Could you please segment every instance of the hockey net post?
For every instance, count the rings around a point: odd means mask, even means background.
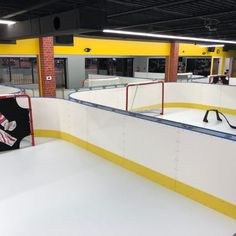
[[[129,88],[131,87],[138,86],[142,86],[156,84],[161,84],[161,110],[160,114],[163,115],[164,113],[164,81],[153,81],[149,82],[145,82],[135,83],[131,83],[126,86],[126,95],[125,110],[128,111],[129,99]]]

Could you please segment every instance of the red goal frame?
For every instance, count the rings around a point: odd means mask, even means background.
[[[161,83],[162,85],[162,94],[161,109],[161,113],[159,114],[163,115],[164,113],[164,81],[150,81],[152,82],[147,82],[135,83],[131,83],[126,86],[126,105],[125,110],[128,111],[128,105],[129,91],[129,87],[138,86],[143,86],[152,84],[156,84]]]

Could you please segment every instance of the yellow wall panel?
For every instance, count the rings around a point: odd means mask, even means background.
[[[55,46],[54,51],[55,55],[59,54],[61,55],[65,54],[72,55],[90,55],[131,56],[168,56],[170,53],[170,43],[150,42],[146,42],[126,40],[116,40],[102,39],[86,38],[74,37],[74,46]],[[17,40],[17,44],[0,44],[0,54],[5,55],[32,55],[39,54],[39,39],[26,39],[24,40]],[[236,57],[236,51],[231,51],[223,52],[223,48],[216,48],[215,52],[208,52],[206,48],[202,48],[197,45],[184,43],[180,43],[179,48],[179,56],[207,56],[211,57],[215,56],[222,57]],[[84,49],[89,48],[92,50],[89,52],[85,52]]]
[[[103,55],[134,56],[165,56],[169,55],[170,49],[170,43],[148,42],[132,41],[112,40],[102,39],[84,38],[74,37],[74,47],[70,46],[54,46],[55,54],[72,54],[95,55]],[[89,52],[85,52],[84,49],[89,48],[92,50]]]
[[[186,44],[180,43],[179,48],[179,56],[210,56],[208,57],[217,56],[222,56],[231,57],[236,56],[236,52],[234,51],[228,51],[224,52],[222,47],[216,47],[214,52],[208,52],[208,50],[207,48],[203,48],[198,45],[192,44]]]
[[[0,55],[18,55],[16,54],[23,55],[35,55],[39,53],[39,40],[37,39],[27,39],[23,40],[17,40],[16,44],[0,44]]]

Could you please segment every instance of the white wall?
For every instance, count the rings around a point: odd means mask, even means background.
[[[235,142],[174,127],[161,124],[91,107],[68,101],[50,98],[34,98],[32,101],[33,105],[34,129],[45,129],[62,131],[117,154],[151,169],[170,177],[236,205],[236,194],[235,181],[236,177]]]
[[[19,93],[22,91],[20,89],[8,86],[6,86],[0,85],[0,95],[3,94],[10,94],[15,93]]]
[[[119,77],[115,76],[105,75],[89,74],[88,77],[89,78],[84,81],[84,87],[90,87],[115,85],[133,83],[147,81],[151,81],[153,80],[147,79],[138,78],[130,77]]]
[[[165,83],[165,103],[190,103],[234,109],[236,109],[236,86],[229,86],[208,84],[192,83]],[[117,88],[106,90],[86,91],[72,94],[71,97],[77,99],[88,101],[117,108],[124,109],[124,103],[126,95],[125,88]],[[156,85],[148,85],[137,87],[133,87],[129,88],[129,109],[140,108],[140,107],[152,105],[161,103],[161,83]]]
[[[91,102],[93,101],[94,103],[107,106],[112,107],[119,109],[125,109],[125,92],[124,88],[118,88],[114,89],[104,89],[102,90],[100,89],[95,92],[84,91],[73,93],[70,96],[71,98]]]
[[[135,72],[134,75],[134,77],[139,78],[153,79],[158,80],[164,80],[165,78],[165,73],[159,73],[143,72]],[[191,80],[193,75],[193,73],[178,73],[177,76],[178,80]]]
[[[153,79],[164,80],[165,78],[165,73],[159,73],[143,72],[135,72],[134,77],[139,78]]]
[[[105,78],[100,75],[100,78],[91,78],[85,79],[83,85],[85,88],[90,87],[103,86],[116,85],[121,84],[119,77],[107,77]],[[91,77],[91,75],[88,76]]]

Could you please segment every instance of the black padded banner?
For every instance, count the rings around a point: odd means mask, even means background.
[[[3,151],[17,149],[20,147],[20,143],[24,137],[25,137],[31,134],[30,128],[29,109],[27,109],[23,108],[18,105],[15,97],[12,98],[0,99],[0,151]]]

